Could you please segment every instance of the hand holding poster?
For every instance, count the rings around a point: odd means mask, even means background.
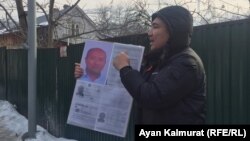
[[[144,47],[140,46],[106,42],[100,41],[89,40],[86,41],[81,61],[81,66],[84,70],[84,75],[77,80],[72,100],[69,114],[67,122],[69,124],[93,130],[105,133],[122,137],[125,137],[126,135],[127,128],[133,99],[132,98],[127,91],[123,86],[120,79],[119,72],[113,67],[112,62],[113,58],[120,52],[127,52],[130,60],[130,64],[132,68],[139,70],[141,63],[144,50]]]

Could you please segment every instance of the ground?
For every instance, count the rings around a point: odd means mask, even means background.
[[[0,100],[0,137],[1,141],[22,141],[22,138],[23,134],[28,132],[28,120],[23,116],[18,113],[13,105],[7,101]],[[36,139],[27,139],[24,141],[77,141],[63,138],[57,138],[48,133],[45,129],[40,126],[37,126],[37,130]]]

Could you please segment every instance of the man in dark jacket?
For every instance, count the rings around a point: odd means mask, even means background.
[[[150,39],[151,49],[149,53],[144,59],[145,62],[141,72],[133,69],[129,66],[129,60],[127,54],[123,52],[117,55],[113,62],[115,68],[119,70],[121,79],[123,84],[133,98],[138,107],[138,122],[141,124],[205,124],[205,118],[206,76],[203,64],[200,58],[190,46],[191,37],[193,29],[193,21],[192,16],[189,11],[182,7],[178,6],[171,6],[162,9],[152,15],[152,27],[148,34]]]

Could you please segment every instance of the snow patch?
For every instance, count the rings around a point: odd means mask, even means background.
[[[28,120],[23,116],[16,111],[15,106],[9,103],[8,101],[0,100],[0,137],[1,141],[22,141],[22,137],[24,133],[28,132]],[[24,141],[77,141],[63,138],[57,138],[53,136],[45,130],[45,129],[38,125],[37,128],[36,139],[27,139]]]

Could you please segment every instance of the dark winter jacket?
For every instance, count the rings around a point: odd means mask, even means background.
[[[125,67],[120,70],[120,76],[123,84],[134,99],[138,109],[137,111],[138,117],[138,123],[143,124],[205,124],[205,107],[206,85],[206,80],[205,71],[201,60],[194,50],[189,47],[190,43],[190,38],[192,34],[192,17],[186,9],[178,6],[170,6],[172,7],[167,7],[159,11],[152,16],[153,19],[158,17],[164,21],[170,31],[170,40],[162,50],[150,52],[146,58],[146,65],[140,73],[129,66]]]

